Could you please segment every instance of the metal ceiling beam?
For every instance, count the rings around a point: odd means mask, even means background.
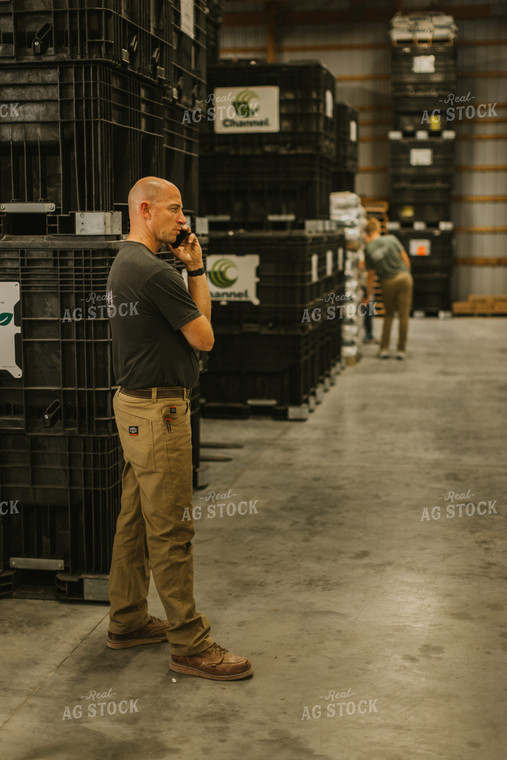
[[[396,11],[397,4],[393,3],[390,8],[364,10],[359,7],[354,10],[322,10],[292,11],[287,8],[279,9],[279,20],[283,26],[311,25],[322,24],[320,25],[366,22],[386,22],[390,20]],[[473,19],[495,19],[507,15],[507,3],[501,7],[499,4],[454,6],[439,9],[453,16],[454,20]],[[265,13],[248,12],[246,13],[225,13],[224,18],[224,26],[257,26],[261,27],[265,25]],[[403,5],[403,13],[415,12],[424,14],[425,10],[417,7]],[[276,0],[271,0],[274,4]],[[502,9],[501,13],[497,12]]]

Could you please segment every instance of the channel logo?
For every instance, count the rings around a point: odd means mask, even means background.
[[[246,89],[237,94],[233,102],[233,107],[237,115],[243,117],[254,117],[259,109],[258,94],[251,90]]]
[[[214,263],[209,272],[209,277],[213,285],[219,288],[230,288],[237,282],[239,275],[237,265],[227,258],[221,258]]]

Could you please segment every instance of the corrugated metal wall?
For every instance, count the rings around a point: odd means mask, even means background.
[[[466,300],[469,294],[499,295],[507,291],[507,2],[474,1],[473,6],[484,6],[487,13],[498,14],[489,19],[457,19],[459,30],[458,69],[458,95],[470,95],[469,104],[497,104],[490,117],[455,120],[457,136],[457,167],[452,218],[456,227],[456,259],[453,293],[454,300]],[[392,124],[390,89],[390,50],[388,21],[323,25],[311,23],[314,10],[350,10],[350,1],[344,0],[308,9],[308,24],[284,27],[282,10],[276,25],[276,59],[280,61],[295,59],[318,59],[335,74],[337,81],[337,97],[360,110],[360,171],[355,190],[364,197],[389,200],[389,146],[387,134]],[[261,26],[225,26],[222,33],[223,57],[267,57],[267,30]],[[263,3],[226,2],[226,13],[260,13],[264,7]],[[446,12],[452,12],[452,7],[470,6],[470,0],[446,0]],[[386,10],[386,3],[370,0],[365,4],[368,10]],[[285,3],[284,8],[302,11],[306,7],[301,3]],[[410,0],[410,9],[427,6],[427,0]],[[488,258],[504,262],[485,266],[481,260]]]

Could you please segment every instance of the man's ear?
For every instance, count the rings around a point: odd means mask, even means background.
[[[144,218],[149,219],[151,218],[151,212],[150,203],[147,201],[142,201],[139,205],[139,210],[141,214]]]

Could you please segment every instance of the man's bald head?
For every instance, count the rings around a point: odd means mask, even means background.
[[[168,194],[174,194],[179,195],[179,190],[174,184],[165,179],[152,176],[144,177],[137,181],[131,189],[128,196],[129,215],[131,215],[137,211],[141,202],[145,201],[151,204],[158,202],[166,198]]]
[[[141,178],[131,189],[128,196],[128,202],[130,222],[130,230],[129,239],[144,243],[153,251],[157,251],[163,243],[170,244],[174,243],[181,228],[186,222],[182,207],[182,201],[180,191],[174,184],[163,178],[149,176]]]

